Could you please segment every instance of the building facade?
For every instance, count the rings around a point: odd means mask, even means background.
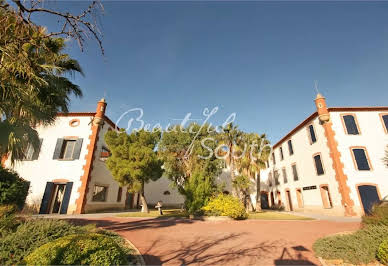
[[[121,187],[113,178],[106,166],[105,161],[110,154],[104,139],[105,133],[109,130],[113,130],[117,127],[105,114],[107,104],[103,98],[98,102],[96,112],[59,114],[53,124],[49,126],[38,126],[37,129],[41,142],[40,150],[36,151],[30,146],[26,153],[26,158],[13,164],[4,157],[2,162],[7,168],[12,168],[22,177],[30,182],[30,189],[26,203],[38,207],[40,214],[56,213],[61,214],[86,213],[107,210],[132,208],[137,203],[137,195],[128,194],[126,187]],[[179,203],[184,201],[179,196],[176,190],[169,188],[168,182],[161,180],[147,185],[145,191],[149,195],[148,190],[152,191],[148,203],[153,204],[162,199],[168,203],[173,202]]]
[[[268,187],[268,200],[271,205],[282,205],[288,210],[321,213],[331,215],[359,216],[370,211],[371,206],[383,197],[388,194],[388,167],[383,160],[388,142],[388,107],[343,107],[327,108],[324,96],[318,94],[315,100],[316,111],[274,145],[271,156],[268,162],[268,168],[264,173]]]

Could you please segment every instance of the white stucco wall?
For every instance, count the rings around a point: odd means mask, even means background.
[[[92,212],[100,210],[109,209],[123,209],[125,206],[126,194],[127,188],[123,186],[122,190],[121,201],[117,202],[118,193],[119,189],[119,184],[114,179],[110,172],[106,166],[105,162],[100,158],[101,152],[103,147],[107,147],[104,138],[105,134],[111,126],[105,122],[103,126],[99,131],[98,140],[96,147],[92,171],[91,172],[91,176],[88,187],[87,200],[85,208],[85,212]],[[97,202],[92,200],[93,196],[93,190],[95,185],[102,185],[108,187],[107,192],[107,197],[105,202]]]
[[[180,207],[184,202],[184,198],[177,190],[177,189],[171,186],[172,181],[169,180],[166,176],[162,176],[162,177],[155,181],[150,182],[145,185],[145,196],[148,204],[152,205],[156,205],[157,202],[161,200],[164,206],[173,206]],[[169,191],[171,195],[164,195],[164,191]]]
[[[388,194],[388,169],[384,164],[382,160],[385,154],[385,149],[388,144],[388,135],[385,131],[379,114],[388,112],[368,111],[359,111],[351,112],[331,112],[331,119],[333,123],[333,128],[335,132],[335,137],[338,143],[338,149],[341,154],[341,160],[344,165],[344,171],[348,178],[347,183],[351,190],[351,194],[350,195],[355,205],[355,210],[360,214],[364,213],[363,212],[356,187],[357,184],[367,183],[370,184],[376,184],[380,192],[381,198]],[[368,153],[372,169],[369,171],[361,171],[357,170],[354,164],[350,147],[354,146],[364,146]],[[357,135],[346,135],[342,121],[341,114],[346,114],[355,114],[361,134]]]
[[[19,161],[13,167],[19,175],[30,182],[30,191],[27,200],[28,204],[40,204],[46,186],[46,182],[50,182],[56,179],[66,179],[71,182],[74,182],[69,202],[68,213],[72,213],[75,209],[75,201],[79,196],[78,189],[81,184],[80,178],[83,172],[82,168],[85,163],[85,156],[87,152],[87,146],[89,143],[89,136],[91,132],[91,127],[90,125],[91,117],[58,117],[53,124],[46,127],[40,126],[36,128],[40,136],[43,140],[38,160],[28,161]],[[80,156],[78,160],[54,160],[53,157],[55,147],[58,138],[68,137],[66,136],[75,136],[83,139]],[[69,122],[75,118],[80,119],[80,124],[76,127],[70,127]],[[8,159],[6,166],[12,168]]]
[[[290,190],[291,199],[294,210],[320,212],[328,214],[342,215],[343,211],[340,195],[338,191],[338,185],[335,179],[335,173],[332,167],[332,161],[329,155],[329,151],[323,127],[321,126],[317,117],[309,122],[297,131],[273,151],[276,157],[276,163],[274,166],[271,158],[269,159],[270,167],[270,171],[277,170],[279,174],[279,185],[276,186],[273,179],[271,190],[275,196],[275,203],[278,202],[276,191],[280,191],[281,201],[288,210],[288,205],[286,199],[286,189]],[[320,185],[328,185],[333,205],[333,208],[329,209],[324,208],[320,191]],[[318,176],[316,172],[315,165],[313,157],[316,153],[320,153],[322,162],[324,169],[324,174]],[[308,125],[313,124],[317,140],[314,144],[310,144]],[[298,208],[297,194],[296,189],[301,189],[303,197],[303,208]],[[292,165],[296,163],[299,180],[295,182],[293,178]],[[292,141],[294,154],[290,156],[287,142],[290,138]],[[287,178],[288,181],[285,185],[282,168],[286,168]],[[280,160],[280,147],[283,147],[284,160]],[[308,190],[303,190],[303,187],[309,187],[316,186],[316,189]],[[267,177],[262,178],[267,180]]]

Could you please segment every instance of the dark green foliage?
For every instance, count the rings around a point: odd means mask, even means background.
[[[17,209],[15,205],[2,205],[4,206],[0,206],[0,237],[3,237],[15,230],[16,228],[19,224],[19,220],[15,218],[15,213]]]
[[[26,257],[26,261],[28,265],[123,265],[128,264],[127,256],[128,257],[129,250],[120,245],[113,239],[109,236],[95,233],[89,234],[69,235],[48,243],[38,248]]]
[[[388,265],[388,239],[385,239],[380,245],[377,252],[377,257],[380,262],[385,265]]]
[[[0,7],[0,118],[0,155],[9,154],[11,162],[23,158],[26,148],[30,144],[38,150],[40,142],[35,126],[39,124],[46,125],[53,122],[58,112],[68,112],[71,95],[78,96],[82,95],[81,89],[67,78],[82,71],[78,62],[71,58],[65,52],[65,39],[49,37],[44,27],[40,27],[34,24],[25,23],[20,17],[17,11],[13,10],[12,5]]]
[[[185,208],[189,214],[200,214],[201,208],[205,206],[215,191],[216,186],[215,186],[213,178],[210,176],[205,176],[199,171],[195,171],[192,175],[190,179],[186,182],[183,190],[185,198]]]
[[[48,242],[70,234],[85,233],[90,230],[86,227],[74,226],[62,220],[38,219],[33,219],[21,224],[14,233],[8,234],[0,239],[0,265],[7,264],[22,264],[24,257],[34,250],[36,248]]]
[[[331,236],[322,238],[316,241],[313,246],[316,255],[325,259],[341,259],[345,262],[356,264],[369,263],[376,260],[376,253],[381,242],[388,237],[388,227],[386,226],[369,225],[352,234]]]
[[[376,225],[383,225],[388,226],[388,205],[375,205],[372,210],[371,214],[369,215],[364,215],[362,218],[362,223],[365,225],[373,224]]]
[[[161,177],[163,173],[162,167],[162,161],[158,159],[155,148],[160,138],[160,132],[149,132],[143,130],[127,134],[123,131],[119,132],[113,131],[108,131],[105,136],[105,140],[112,154],[106,162],[108,168],[117,182],[118,182],[123,186],[129,186],[129,189],[135,192],[140,192],[143,183],[146,183],[152,180],[154,181]]]
[[[21,178],[17,173],[7,169],[5,169],[0,166],[0,205],[10,205],[8,204],[16,205],[19,209],[23,208],[28,192],[29,188],[29,182]]]
[[[186,128],[182,128],[178,125],[170,127],[168,132],[164,132],[158,148],[158,152],[163,161],[163,166],[167,177],[173,181],[173,184],[185,198],[185,207],[188,212],[192,214],[199,212],[203,206],[207,203],[210,197],[217,189],[215,183],[215,179],[221,172],[221,168],[224,164],[222,160],[215,157],[214,151],[219,143],[220,134],[216,133],[213,127],[206,124],[202,127],[195,123],[191,123]]]
[[[207,215],[222,216],[226,216],[230,217],[234,219],[244,219],[248,218],[248,214],[247,214],[243,205],[238,198],[236,198],[230,195],[219,194],[219,195],[214,198],[212,198],[206,206],[202,208],[205,212]]]

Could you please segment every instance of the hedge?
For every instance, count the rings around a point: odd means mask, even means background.
[[[26,257],[27,265],[124,265],[128,264],[128,256],[129,250],[118,244],[115,240],[108,236],[95,233],[87,234],[69,235],[48,243],[38,248]]]
[[[21,178],[17,173],[10,170],[4,168],[0,166],[0,205],[8,205],[13,204],[17,206],[21,210],[23,207],[28,193],[29,187],[29,182]]]

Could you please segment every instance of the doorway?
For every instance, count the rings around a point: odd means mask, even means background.
[[[66,184],[54,184],[53,198],[52,199],[49,213],[56,214],[60,213],[61,208],[63,203],[64,195],[66,187]]]
[[[275,205],[274,195],[272,191],[270,194],[271,202],[271,207]]]
[[[291,197],[290,190],[286,190],[286,198],[288,203],[289,211],[293,211],[293,206]]]
[[[373,205],[379,202],[380,198],[377,189],[378,188],[374,185],[360,185],[359,187],[358,185],[358,190],[360,198],[365,214],[371,214],[371,212]]]
[[[40,207],[39,214],[66,214],[68,209],[72,188],[74,182],[47,182]]]
[[[297,197],[298,205],[299,208],[303,208],[304,206],[302,191],[301,189],[297,189],[296,192]]]
[[[333,206],[331,196],[330,194],[328,185],[321,185],[320,188],[321,195],[323,204],[324,209],[325,208],[332,208]]]
[[[263,191],[261,193],[261,208],[264,209],[269,209],[268,193],[267,193]]]

